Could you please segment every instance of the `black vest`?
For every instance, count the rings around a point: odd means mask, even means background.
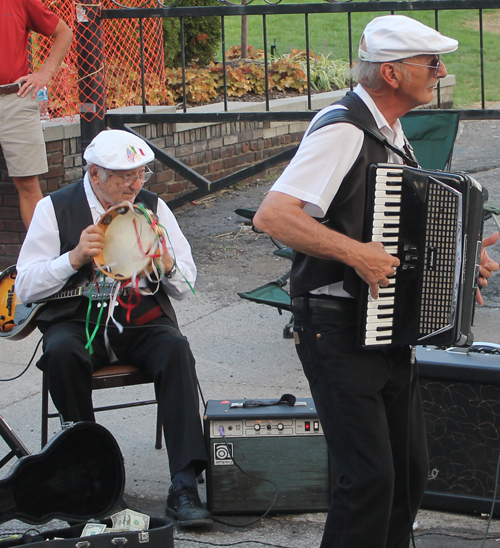
[[[78,245],[81,233],[87,227],[93,223],[92,215],[87,200],[83,182],[83,181],[67,186],[49,195],[53,204],[58,225],[60,241],[60,255],[72,250]],[[65,299],[50,301],[44,306],[38,317],[39,321],[52,322],[72,318],[82,301],[83,297]],[[70,289],[86,285],[93,279],[92,263],[87,263],[67,281],[63,290]],[[160,288],[154,297],[161,307],[164,313],[177,325],[175,313],[167,295],[160,283]],[[158,196],[142,188],[136,198],[135,203],[141,203],[156,214],[158,201]]]
[[[364,218],[367,177],[367,169],[370,164],[387,162],[388,158],[387,150],[381,143],[365,134],[363,144],[358,157],[342,182],[338,191],[329,207],[325,218],[317,220],[332,229],[358,241],[363,241]],[[354,269],[339,261],[315,258],[295,251],[292,266],[290,284],[290,293],[292,298],[309,292],[323,286],[342,281],[344,289],[352,296],[357,298],[359,293],[361,280]],[[345,97],[336,103],[344,106],[370,124],[376,125],[373,116],[364,102],[354,92],[348,92]],[[332,154],[337,153],[332,149]]]

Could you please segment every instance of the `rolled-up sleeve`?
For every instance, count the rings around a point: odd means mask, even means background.
[[[163,277],[161,282],[165,290],[169,296],[177,300],[182,300],[194,291],[194,287],[196,279],[197,271],[192,254],[190,245],[180,228],[175,217],[164,201],[159,198],[158,202],[157,215],[162,226],[166,229],[167,239],[167,249],[175,263],[176,270],[171,278]]]
[[[16,293],[21,302],[28,303],[42,300],[52,295],[61,289],[69,278],[76,272],[70,264],[69,253],[60,254],[60,240],[57,222],[52,202],[49,196],[37,203],[34,215],[21,250],[16,267],[17,273],[15,284]]]

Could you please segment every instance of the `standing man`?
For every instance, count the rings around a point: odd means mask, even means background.
[[[100,313],[116,301],[104,301],[100,298],[89,303],[88,296],[48,301],[38,318],[38,326],[43,334],[43,354],[37,365],[46,373],[51,396],[64,421],[95,421],[92,400],[92,373],[116,357],[118,364],[130,364],[142,370],[152,379],[163,423],[172,483],[168,494],[166,511],[178,519],[181,526],[196,526],[211,523],[209,512],[201,504],[197,489],[197,477],[206,467],[207,459],[199,412],[198,385],[194,359],[188,341],[180,332],[170,298],[181,300],[190,294],[197,274],[190,246],[165,202],[142,188],[152,173],[146,165],[154,160],[154,154],[145,141],[125,131],[111,130],[99,133],[83,153],[89,167],[83,181],[65,187],[42,199],[37,205],[17,262],[16,292],[24,304],[44,299],[61,291],[103,282],[99,278],[94,281],[92,260],[104,249],[104,232],[95,222],[111,207],[125,202],[142,203],[156,214],[159,222],[166,230],[167,251],[159,258],[164,275],[154,281],[142,276],[138,281],[139,293],[132,291],[133,301],[129,302],[125,294],[118,300],[113,315],[115,323],[104,326],[106,315],[101,319]],[[87,350],[91,342],[93,353]]]
[[[296,348],[308,380],[334,464],[335,484],[321,548],[408,548],[414,520],[425,490],[428,468],[425,427],[416,367],[411,363],[409,347],[397,347],[380,350],[363,350],[356,346],[357,294],[360,278],[368,284],[373,298],[377,298],[379,287],[387,287],[400,259],[387,253],[380,242],[362,242],[367,167],[374,162],[402,163],[400,157],[353,125],[337,123],[306,134],[296,155],[266,197],[254,218],[255,227],[295,249],[291,278]],[[374,18],[367,26],[362,37],[355,72],[359,85],[338,103],[320,112],[312,123],[332,108],[345,108],[354,112],[369,125],[374,125],[400,149],[407,143],[398,119],[412,109],[431,102],[436,84],[448,73],[439,55],[457,50],[458,42],[408,17],[392,15]],[[498,265],[483,252],[481,272],[483,285]],[[497,233],[485,242],[488,246],[499,238]]]
[[[1,0],[0,5],[0,49],[2,53],[0,63],[0,142],[10,175],[18,191],[21,217],[26,227],[30,224],[36,203],[42,198],[38,176],[48,171],[45,144],[36,99],[37,92],[48,84],[68,51],[72,40],[72,31],[61,19],[43,5],[42,0]],[[29,73],[28,50],[29,30],[54,38],[54,42],[45,62],[38,72]]]

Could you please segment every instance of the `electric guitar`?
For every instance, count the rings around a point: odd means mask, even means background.
[[[36,318],[48,301],[67,298],[85,296],[89,298],[91,286],[93,291],[92,296],[93,299],[100,299],[108,297],[112,294],[116,287],[116,283],[108,284],[103,287],[100,284],[97,294],[95,286],[88,285],[84,287],[79,287],[74,289],[61,291],[41,301],[24,305],[19,299],[15,292],[15,281],[17,274],[15,265],[8,268],[0,274],[0,338],[4,338],[14,340],[20,340],[28,336],[36,327]]]
[[[22,457],[12,468],[9,474],[0,481],[0,523],[14,519],[18,519],[31,524],[42,524],[54,518],[65,519],[85,520],[107,516],[114,508],[123,493],[125,478],[124,464],[121,451],[113,435],[102,426],[91,422],[77,422],[53,437],[40,453]]]

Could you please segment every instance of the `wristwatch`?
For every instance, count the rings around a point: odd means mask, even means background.
[[[165,277],[169,279],[171,279],[175,274],[177,270],[176,267],[175,263],[172,268],[168,274],[165,274]]]

